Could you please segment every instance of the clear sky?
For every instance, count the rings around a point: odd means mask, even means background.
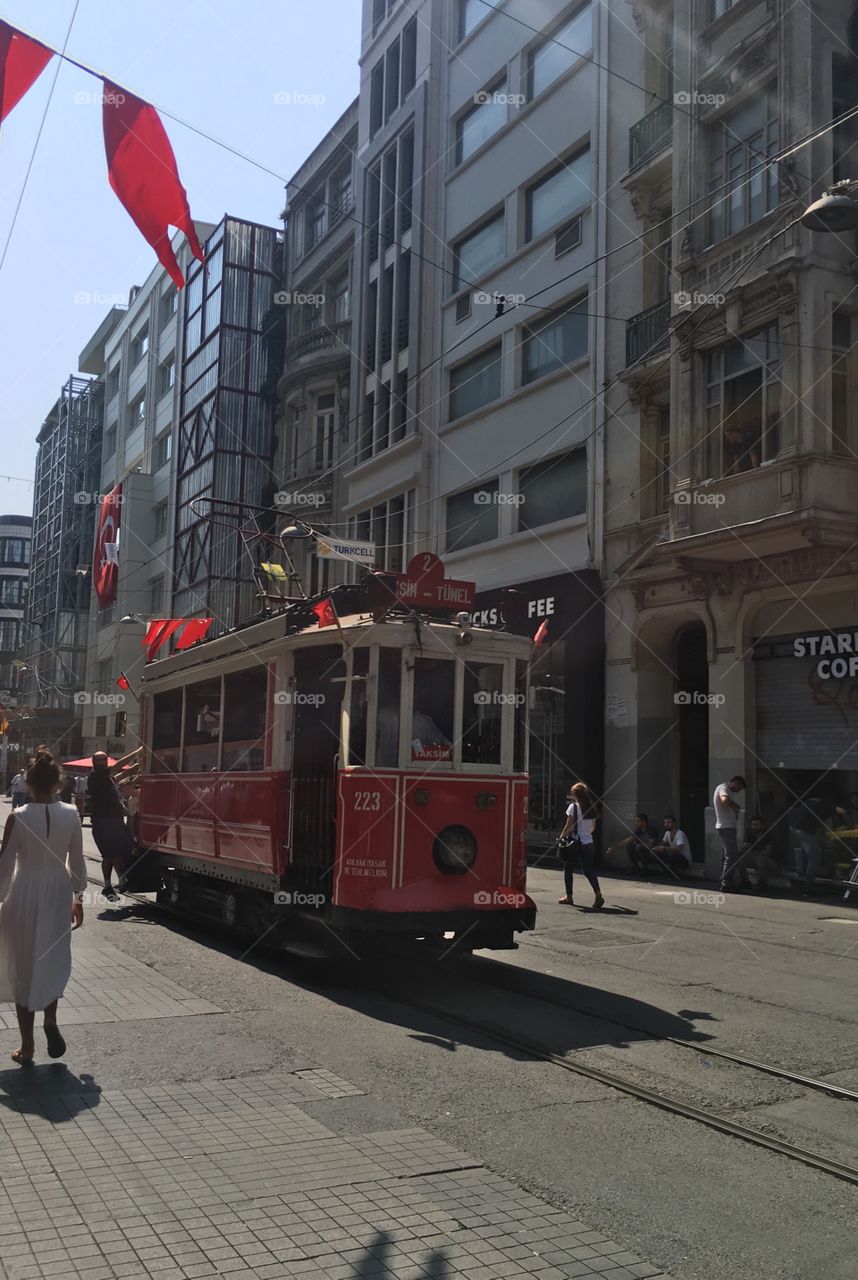
[[[269,167],[287,180],[357,94],[361,0],[79,0],[66,53],[100,70],[141,97],[176,114]],[[77,356],[110,307],[105,301],[75,302],[75,295],[126,295],[130,285],[142,282],[158,260],[108,186],[99,103],[79,99],[100,90],[100,82],[68,65],[61,66],[0,279],[0,474],[32,478],[37,432],[68,376],[77,371]],[[226,213],[277,226],[284,201],[283,183],[164,117],[194,218],[216,223]],[[0,129],[0,253],[2,257],[57,65],[55,58]],[[0,0],[0,17],[61,49],[76,0]],[[0,513],[31,514],[32,485],[0,479]],[[277,102],[285,93],[300,98],[294,103]]]

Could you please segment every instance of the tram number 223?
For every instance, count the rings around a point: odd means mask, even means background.
[[[381,793],[377,791],[357,791],[355,794],[354,809],[358,811],[370,811],[375,812],[380,811],[381,805]]]

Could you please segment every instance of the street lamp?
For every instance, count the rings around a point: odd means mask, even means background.
[[[839,233],[858,229],[858,181],[845,179],[836,183],[824,191],[821,197],[810,205],[801,216],[800,222],[811,231],[833,233]]]

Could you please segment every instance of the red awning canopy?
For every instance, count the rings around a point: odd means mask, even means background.
[[[64,762],[61,766],[65,769],[75,768],[80,769],[92,769],[92,763],[91,758],[83,758]],[[112,767],[117,763],[117,759],[109,756],[107,757],[108,767]]]

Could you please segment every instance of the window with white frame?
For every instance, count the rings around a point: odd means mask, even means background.
[[[550,35],[541,40],[530,49],[527,56],[527,95],[530,100],[536,97],[592,50],[593,25],[592,6],[588,3],[581,7],[563,24]]]
[[[176,313],[178,308],[178,293],[175,285],[171,284],[165,290],[162,294],[159,303],[159,315],[160,327],[163,328]]]
[[[148,326],[140,330],[132,339],[130,346],[130,361],[132,366],[136,365],[148,351],[149,339]]]
[[[160,397],[166,394],[173,388],[175,382],[175,356],[171,354],[159,367],[158,374],[158,391]]]
[[[453,552],[496,539],[498,535],[498,504],[499,484],[497,480],[482,483],[447,497],[445,527],[447,552]]]
[[[460,164],[476,151],[495,133],[503,127],[507,120],[507,80],[505,76],[493,84],[491,88],[475,95],[474,104],[455,120],[455,164]]]
[[[555,167],[527,189],[525,199],[525,235],[528,242],[566,221],[577,211],[590,204],[592,197],[592,170],[590,150],[588,146],[566,161]]]
[[[502,209],[475,230],[453,243],[454,290],[460,289],[479,280],[503,260],[505,251],[505,228],[504,213]]]
[[[588,298],[586,294],[575,303],[523,329],[522,346],[522,383],[527,384],[560,368],[568,367],[587,356],[589,327]]]
[[[487,16],[489,9],[481,0],[459,0],[458,25],[458,37],[460,41]]]
[[[586,448],[577,449],[536,463],[520,470],[517,486],[519,530],[530,530],[583,514],[586,510],[586,483],[587,469]]]
[[[775,86],[769,86],[758,90],[752,99],[710,127],[708,177],[711,202],[709,220],[710,242],[716,243],[758,221],[778,205],[778,165],[769,162],[779,149],[779,130]]]
[[[393,572],[401,572],[411,558],[414,537],[413,517],[415,493],[413,489],[405,493],[389,499],[355,516],[351,522],[351,535],[357,539],[374,543],[376,549],[375,566]]]
[[[170,461],[172,454],[172,426],[159,435],[154,442],[153,448],[152,471],[158,471]]]
[[[316,470],[325,470],[333,465],[336,412],[336,399],[334,393],[322,393],[315,396],[316,405],[314,419],[314,461]]]
[[[167,532],[168,522],[168,503],[165,501],[157,505],[153,510],[153,535],[155,539],[165,536]]]
[[[500,342],[464,361],[450,370],[449,397],[449,419],[453,420],[473,411],[499,398],[502,384],[502,346]]]
[[[709,352],[706,357],[706,416],[707,438],[721,440],[721,473],[726,476],[747,472],[774,458],[780,449],[780,353],[777,326],[771,325],[753,334],[735,339]]]
[[[144,424],[146,416],[146,403],[145,394],[141,394],[133,401],[129,405],[129,430],[134,430],[135,428]]]

